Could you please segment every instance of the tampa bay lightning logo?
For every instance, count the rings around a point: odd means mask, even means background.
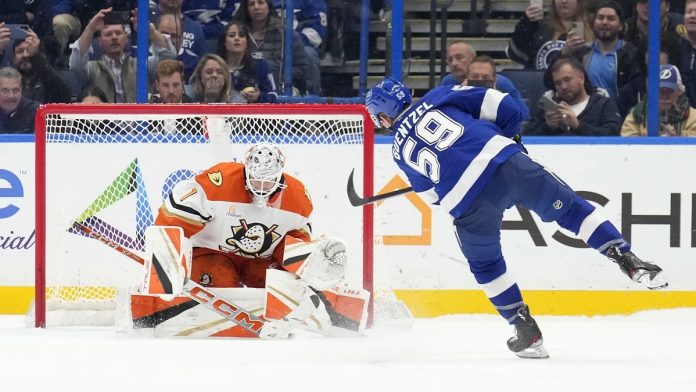
[[[566,41],[562,40],[553,40],[545,43],[540,47],[537,53],[535,63],[536,69],[547,69],[556,57],[560,54],[562,50],[565,45]]]
[[[665,80],[671,78],[672,76],[672,70],[670,69],[665,69],[660,72],[660,76],[659,76],[661,80]]]

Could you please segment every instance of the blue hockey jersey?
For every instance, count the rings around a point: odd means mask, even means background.
[[[327,27],[327,5],[325,0],[293,0],[294,16],[294,28],[301,36],[305,46],[310,45],[318,48],[326,35]],[[280,12],[284,7],[284,0],[273,0],[272,3],[274,8]]]
[[[443,208],[456,218],[464,212],[490,179],[499,165],[523,149],[510,138],[519,134],[523,116],[518,103],[508,95],[492,89],[464,86],[442,86],[433,89],[399,116],[394,123],[394,140],[392,152],[395,162],[406,175],[414,190],[422,195],[426,200]]]
[[[182,12],[187,16],[201,24],[206,39],[216,39],[222,34],[227,23],[238,9],[240,4],[240,0],[184,0],[182,4]]]

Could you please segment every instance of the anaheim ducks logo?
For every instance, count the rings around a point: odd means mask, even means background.
[[[223,180],[222,175],[220,171],[217,171],[213,172],[207,173],[208,177],[212,184],[218,187],[222,185]]]
[[[242,218],[239,226],[232,226],[233,237],[226,239],[226,244],[233,246],[232,253],[240,253],[244,255],[258,257],[272,245],[277,240],[282,236],[274,230],[279,226],[274,224],[270,228],[260,223],[253,223],[249,224]]]

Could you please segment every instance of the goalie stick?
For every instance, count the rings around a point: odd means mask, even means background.
[[[234,303],[228,299],[215,294],[190,279],[185,282],[182,293],[202,305],[236,324],[257,336],[266,321]],[[145,260],[140,256],[130,251],[123,246],[112,239],[97,232],[82,223],[75,221],[73,227],[85,233],[90,237],[99,241],[142,265],[145,265]]]
[[[348,179],[347,190],[348,197],[351,204],[356,207],[374,203],[378,201],[408,193],[413,191],[412,187],[405,188],[394,191],[381,194],[370,197],[363,198],[358,195],[355,189],[353,178],[354,174],[354,170],[352,170],[350,174]]]

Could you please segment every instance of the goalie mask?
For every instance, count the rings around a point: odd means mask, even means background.
[[[282,182],[282,172],[285,162],[285,158],[281,150],[275,145],[268,143],[259,143],[248,150],[245,156],[245,172],[246,188],[251,193],[255,205],[259,207],[264,207],[273,193],[277,190],[286,187]]]

